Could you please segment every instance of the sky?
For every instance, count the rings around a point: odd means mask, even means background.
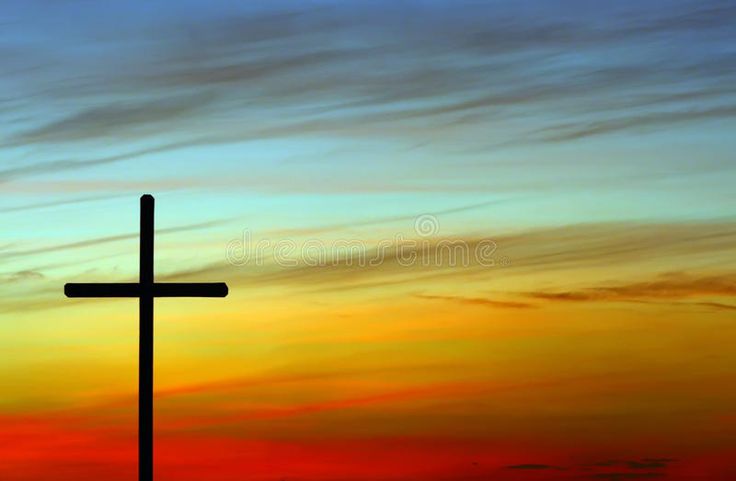
[[[65,282],[136,282],[138,264],[138,198],[145,192],[156,196],[156,279],[160,281],[225,281],[231,288],[226,299],[160,299],[155,306],[155,471],[157,480],[351,481],[732,480],[736,453],[736,218],[734,211],[736,172],[736,4],[725,1],[429,1],[177,1],[3,0],[0,18],[0,476],[3,481],[131,480],[136,478],[137,310],[133,299],[65,299]]]

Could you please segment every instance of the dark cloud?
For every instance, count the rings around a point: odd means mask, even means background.
[[[540,135],[540,140],[551,142],[558,142],[574,140],[592,136],[605,134],[634,129],[650,129],[663,126],[670,126],[685,122],[691,122],[701,120],[714,120],[732,117],[736,116],[736,104],[713,108],[701,109],[694,109],[679,111],[663,111],[637,116],[627,116],[615,119],[600,121],[594,121],[587,125],[576,123],[563,126],[557,126],[546,129],[546,133]]]
[[[199,140],[191,140],[184,142],[177,142],[158,145],[159,146],[148,147],[119,154],[79,160],[58,160],[39,162],[18,166],[2,170],[0,170],[0,183],[7,182],[26,175],[45,174],[101,165],[108,164],[144,156],[194,145],[200,142]]]
[[[497,300],[482,298],[472,298],[457,296],[418,295],[416,295],[417,298],[428,300],[437,300],[451,302],[468,305],[473,305],[492,308],[500,308],[523,309],[538,307],[533,304],[521,302]]]
[[[665,469],[671,464],[677,461],[675,458],[642,458],[641,459],[627,460],[610,460],[600,461],[592,464],[592,466],[601,467],[607,467],[618,466],[625,467],[632,470],[648,470]],[[610,473],[615,475],[620,473]]]
[[[699,275],[684,273],[667,273],[648,281],[616,285],[594,287],[573,291],[547,292],[530,292],[523,294],[530,298],[548,301],[577,302],[616,302],[658,300],[683,300],[695,298],[720,297],[736,298],[736,274],[732,273],[715,275]],[[736,307],[726,304],[715,302],[701,301],[693,304],[719,309],[735,309]]]
[[[664,458],[643,458],[639,461],[645,463],[657,463],[665,465],[670,465],[668,464],[674,463],[678,461],[676,458],[662,457]]]
[[[65,142],[92,139],[125,139],[134,134],[139,138],[159,131],[151,128],[165,122],[167,126],[181,118],[191,116],[212,100],[212,95],[196,95],[146,99],[134,99],[90,108],[44,124],[39,127],[17,134],[11,138],[11,142],[18,144],[35,143]]]
[[[519,470],[539,470],[560,469],[554,466],[545,464],[519,464],[517,465],[512,465],[506,466],[506,469]]]
[[[733,305],[715,302],[698,302],[694,303],[689,303],[695,305],[714,309],[725,310],[736,310],[736,305]]]
[[[12,283],[25,281],[30,280],[38,280],[46,278],[42,273],[34,270],[23,270],[4,275],[0,275],[0,283]]]
[[[628,468],[636,470],[643,469],[662,469],[667,467],[668,463],[663,461],[655,460],[640,460],[638,461],[628,461],[626,464]]]

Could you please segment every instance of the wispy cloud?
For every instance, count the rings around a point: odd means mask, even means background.
[[[600,121],[594,121],[587,124],[577,123],[550,127],[539,133],[539,139],[550,142],[559,142],[575,140],[583,138],[634,129],[654,129],[659,127],[670,126],[686,122],[694,122],[700,120],[717,120],[736,116],[736,104],[719,107],[701,109],[696,108],[683,111],[666,111],[654,112],[639,116],[630,116]]]
[[[63,251],[104,244],[125,240],[138,238],[140,233],[129,233],[84,240],[75,242],[40,247],[32,249],[16,250],[11,250],[0,252],[0,259],[5,259]],[[160,229],[155,230],[158,235],[199,230],[223,224],[227,220],[219,220]]]
[[[177,142],[164,144],[152,147],[147,147],[118,154],[82,159],[74,159],[56,160],[28,163],[5,169],[0,171],[0,184],[21,177],[30,175],[49,174],[83,168],[115,163],[120,161],[133,159],[144,156],[190,146],[197,142],[191,140],[186,142]]]
[[[615,264],[621,265],[641,263],[642,259],[655,260],[677,259],[684,268],[690,258],[697,266],[697,260],[703,256],[723,256],[733,250],[736,237],[736,226],[727,222],[707,222],[660,224],[625,223],[621,222],[578,225],[530,230],[513,234],[420,239],[415,245],[407,244],[401,248],[395,244],[381,248],[369,245],[364,250],[340,252],[337,257],[324,250],[325,257],[315,265],[304,264],[297,255],[293,266],[275,263],[266,252],[260,262],[251,257],[238,266],[224,262],[178,272],[162,273],[169,280],[194,278],[199,275],[226,276],[236,283],[289,286],[301,288],[339,290],[405,285],[420,285],[427,281],[451,278],[455,276],[476,280],[493,277],[502,269],[505,275],[532,275],[541,271],[561,271]],[[693,288],[692,279],[674,276],[670,279],[653,284],[615,288],[602,294],[595,292],[551,293],[550,298],[559,295],[563,297],[629,295],[645,288],[662,296],[676,288],[684,293]],[[721,293],[730,292],[730,278],[714,277],[699,281],[699,288]],[[475,253],[489,242],[493,242],[492,267],[478,259]],[[542,299],[546,293],[526,293],[527,297]],[[461,246],[466,257],[453,250],[453,246]]]
[[[548,301],[575,302],[616,302],[658,300],[673,301],[677,300],[702,299],[710,297],[721,298],[736,298],[736,277],[733,273],[714,275],[700,275],[685,273],[664,273],[653,280],[624,284],[592,287],[573,291],[543,292],[530,292],[523,294],[530,298]],[[736,306],[718,302],[700,301],[693,304],[718,309],[734,310]]]
[[[100,196],[95,196],[67,199],[58,199],[54,201],[42,202],[0,208],[0,213],[7,213],[28,211],[53,207],[100,201],[121,197],[121,195],[104,195]]]
[[[497,300],[482,298],[477,298],[457,296],[420,295],[416,295],[416,298],[428,300],[437,300],[457,303],[461,304],[493,308],[525,309],[537,307],[534,304],[522,302]]]
[[[305,264],[296,257],[296,265],[278,264],[266,253],[259,263],[254,258],[242,265],[231,265],[223,252],[222,261],[183,269],[163,270],[156,276],[160,281],[225,280],[232,286],[243,285],[263,287],[276,286],[297,291],[339,294],[348,291],[372,291],[391,287],[404,295],[415,296],[418,289],[436,292],[433,284],[459,278],[480,288],[483,282],[496,278],[501,270],[504,276],[533,276],[541,272],[566,271],[612,264],[623,265],[639,264],[642,259],[657,260],[677,259],[683,269],[692,258],[693,271],[667,274],[650,280],[597,286],[572,290],[507,292],[503,299],[474,296],[419,294],[418,298],[491,308],[520,309],[542,307],[542,302],[565,301],[589,301],[684,302],[710,309],[731,309],[731,305],[721,300],[734,296],[733,276],[728,273],[697,274],[698,259],[724,256],[733,251],[736,240],[736,228],[732,223],[690,223],[645,225],[636,223],[593,224],[543,229],[486,237],[458,237],[446,239],[465,248],[470,255],[464,264],[462,255],[453,259],[447,255],[459,255],[438,238],[419,239],[417,244],[400,252],[395,244],[381,249],[368,245],[363,252],[341,251],[337,257],[324,257],[318,265]],[[136,238],[138,233],[102,237],[75,242],[21,250],[10,248],[0,252],[0,260],[68,250]],[[498,263],[491,267],[473,257],[473,253],[491,239],[495,246],[494,257]],[[223,220],[176,227],[159,231],[164,234],[212,227],[228,221]],[[57,307],[70,304],[27,299],[26,309]],[[8,302],[2,304],[11,309],[23,308],[24,302]],[[520,295],[526,299],[511,298]],[[438,257],[446,262],[437,262]]]
[[[190,117],[212,100],[212,96],[205,94],[157,98],[146,100],[140,99],[93,107],[44,124],[39,127],[16,134],[10,141],[16,144],[41,143],[54,143],[87,140],[126,139],[134,138],[139,139],[161,131],[154,126],[166,123],[168,129],[178,119]]]
[[[184,13],[158,19],[156,25],[127,23],[124,17],[112,31],[102,23],[82,30],[67,50],[65,67],[81,71],[75,77],[55,71],[52,63],[44,72],[52,82],[33,77],[18,90],[19,99],[37,98],[65,105],[86,105],[67,115],[37,117],[8,135],[10,144],[38,144],[143,139],[154,133],[182,143],[196,134],[204,140],[234,142],[256,138],[314,135],[381,136],[399,135],[423,139],[455,138],[456,128],[491,127],[499,117],[506,120],[501,137],[488,141],[506,145],[533,142],[565,142],[617,132],[668,128],[687,123],[734,117],[733,60],[718,44],[731,35],[736,9],[723,3],[680,2],[665,12],[647,6],[609,5],[596,15],[571,0],[553,10],[541,3],[531,10],[509,3],[466,2],[462,7],[412,2],[393,5],[382,3],[323,4],[307,9],[287,2],[261,9],[227,7],[226,14],[189,17]],[[79,45],[100,35],[103,29],[120,62],[101,60]],[[675,44],[701,42],[699,55],[682,55],[678,49],[661,48],[661,37]],[[38,48],[16,56],[16,64],[40,64]],[[543,114],[552,109],[563,114],[564,123]],[[80,168],[93,164],[67,163],[65,168]],[[221,121],[236,114],[238,123]],[[31,174],[37,169],[20,170],[17,174]],[[30,29],[42,38],[47,32]]]
[[[7,274],[0,274],[0,284],[21,282],[31,280],[35,280],[44,279],[45,276],[40,272],[35,270],[21,270],[23,271],[18,271]]]

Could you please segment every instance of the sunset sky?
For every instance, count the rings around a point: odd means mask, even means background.
[[[65,282],[135,282],[138,274],[138,198],[145,192],[156,196],[156,279],[162,281],[225,281],[231,288],[227,299],[157,299],[155,310],[155,468],[158,481],[463,481],[606,480],[736,480],[736,61],[736,3],[725,1],[438,1],[175,1],[3,0],[0,17],[0,481],[123,481],[136,479],[137,300],[71,300],[62,296]]]

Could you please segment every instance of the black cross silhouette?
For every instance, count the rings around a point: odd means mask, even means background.
[[[153,297],[226,297],[229,289],[225,283],[154,283],[154,198],[150,195],[143,195],[140,200],[140,263],[138,283],[67,283],[64,287],[65,296],[72,298],[87,297],[109,298],[114,297],[139,297],[140,332],[139,337],[139,440],[138,445],[139,453],[139,481],[153,481]]]

